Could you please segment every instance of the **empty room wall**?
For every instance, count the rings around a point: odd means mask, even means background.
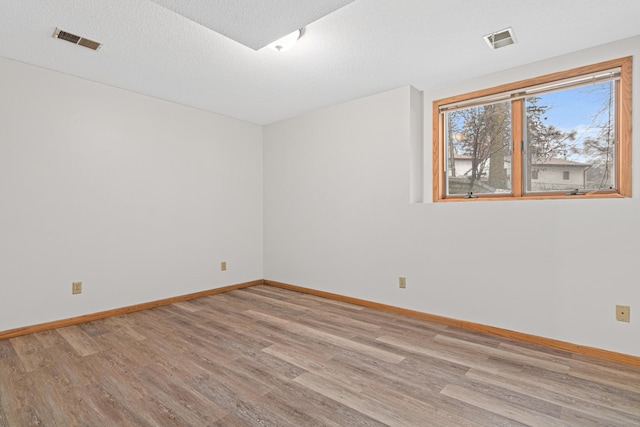
[[[0,58],[0,331],[219,287],[262,278],[262,127]],[[83,294],[71,296],[71,283],[83,281]],[[228,271],[221,272],[219,262],[228,261]]]
[[[640,356],[640,323],[635,313],[640,312],[640,289],[636,265],[640,256],[640,175],[634,171],[632,199],[511,201],[468,203],[431,203],[431,102],[436,99],[623,56],[635,55],[633,165],[637,165],[640,158],[639,71],[640,38],[636,37],[424,93],[425,203],[415,203],[411,182],[414,150],[410,137],[412,88],[406,87],[339,105],[264,127],[264,170],[265,278],[272,280],[454,318],[633,355]],[[615,321],[615,304],[631,305],[631,324]],[[398,276],[407,277],[407,289],[398,289]]]

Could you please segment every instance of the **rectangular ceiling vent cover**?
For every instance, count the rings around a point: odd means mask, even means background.
[[[101,43],[73,34],[69,33],[58,28],[54,32],[53,37],[70,42],[77,45],[83,46],[89,48],[93,50],[98,50],[102,45]]]
[[[487,43],[492,49],[496,49],[504,47],[515,43],[516,42],[512,28],[508,28],[503,30],[489,34],[484,36],[484,38]]]

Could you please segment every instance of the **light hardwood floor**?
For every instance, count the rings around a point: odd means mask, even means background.
[[[623,365],[446,326],[268,286],[262,285],[125,315],[0,341],[0,426],[306,426],[567,426],[640,426],[640,368]]]

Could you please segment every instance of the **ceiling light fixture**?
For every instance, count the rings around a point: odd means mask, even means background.
[[[304,28],[301,28],[283,37],[268,45],[269,48],[278,52],[284,52],[291,49],[302,36],[305,32]]]

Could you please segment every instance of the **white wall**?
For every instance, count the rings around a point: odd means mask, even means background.
[[[262,127],[7,60],[0,60],[0,331],[184,294],[262,278]],[[71,296],[71,282],[82,281],[85,289],[81,295]],[[219,261],[228,261],[228,272],[219,272]]]
[[[416,152],[410,141],[411,117],[411,89],[406,87],[322,110],[264,127],[264,252],[265,278],[335,293],[628,354],[640,356],[640,274],[636,271],[640,253],[640,174],[633,173],[634,198],[618,200],[563,200],[457,203],[432,203],[428,192],[423,203],[410,203],[411,154]],[[640,54],[640,37],[623,41],[466,82],[424,94],[425,164],[425,192],[431,190],[431,105],[433,100],[508,82],[624,56]],[[634,129],[640,129],[640,64],[634,68]],[[631,324],[615,321],[615,304],[631,305]],[[640,160],[639,130],[633,135],[634,165]],[[407,276],[407,290],[398,289],[398,276]],[[460,241],[467,243],[464,249],[459,248]]]
[[[414,157],[422,151],[414,142],[418,94],[408,86],[264,127],[253,125],[0,58],[0,331],[257,279],[261,277],[393,305],[640,356],[640,289],[635,264],[640,257],[640,175],[633,174],[634,198],[622,200],[570,200],[487,203],[430,203],[431,102],[435,99],[600,61],[640,53],[639,37],[424,93],[425,162]],[[631,324],[614,321],[614,304],[632,305]],[[634,129],[640,129],[640,84],[634,84]],[[71,296],[71,281],[84,281],[84,294]],[[421,186],[415,178],[424,175],[425,203],[417,203]],[[640,160],[639,134],[634,134],[634,165]],[[407,290],[398,290],[397,277],[407,276]],[[218,271],[221,259],[229,262],[228,272]],[[640,82],[639,66],[635,65],[634,82]]]

